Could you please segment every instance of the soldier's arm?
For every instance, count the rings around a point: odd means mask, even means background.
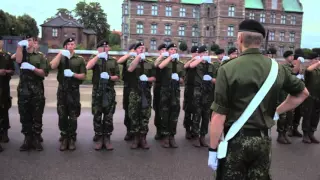
[[[59,66],[60,62],[60,61],[62,57],[61,50],[50,63],[50,65],[51,69],[55,69]]]
[[[160,53],[160,56],[155,60],[154,65],[156,67],[158,67],[160,63],[163,58],[163,57]]]
[[[158,66],[161,70],[162,69],[166,67],[170,62],[171,60],[172,62],[172,58],[170,55],[169,57],[162,61]]]
[[[196,59],[194,58],[190,59],[192,60],[187,61],[187,62],[184,66],[185,69],[189,68],[191,63]]]
[[[110,80],[114,81],[118,81],[120,77],[120,73],[119,66],[116,60],[115,61],[115,74],[112,76],[110,76]]]
[[[81,57],[82,61],[80,65],[80,71],[79,73],[75,73],[73,77],[80,80],[85,80],[86,76],[86,74],[87,70],[86,72],[85,60],[82,58]]]
[[[96,56],[89,60],[89,62],[87,64],[86,69],[88,70],[93,68],[97,62],[99,58],[97,54]]]
[[[133,72],[136,68],[141,58],[139,55],[135,57],[133,61],[130,61],[130,64],[128,66],[128,72]]]
[[[24,48],[18,45],[16,50],[15,57],[16,59],[16,61],[19,65],[22,61],[23,55],[22,51],[23,49]]]
[[[219,140],[223,132],[225,120],[229,110],[228,95],[227,93],[229,88],[227,82],[227,78],[225,70],[221,67],[218,72],[218,76],[217,76],[215,92],[214,101],[211,107],[213,111],[211,118],[210,125],[210,147],[214,149],[218,148]]]
[[[306,70],[309,71],[313,71],[313,70],[318,68],[319,66],[320,68],[320,61],[318,61],[318,62],[309,66]]]
[[[39,68],[35,68],[34,73],[39,76],[42,77],[48,76],[46,75],[48,74],[47,67],[47,63],[45,57],[43,55],[39,55],[41,56],[40,59],[40,66]]]
[[[295,74],[299,73],[300,69],[300,64],[302,63],[298,60],[294,60],[296,61],[292,61],[294,62],[292,63],[294,66],[292,70],[294,74]]]
[[[129,52],[128,54],[127,54],[123,56],[117,60],[117,63],[120,64],[124,63],[130,56]]]
[[[194,61],[190,63],[190,68],[194,68],[197,67],[198,63],[199,64],[203,61],[202,56],[200,59],[194,60]]]
[[[14,73],[14,68],[15,70],[14,65],[14,63],[11,58],[11,54],[9,52],[7,55],[7,62],[8,60],[7,66],[5,72],[6,70],[6,74],[12,76]]]

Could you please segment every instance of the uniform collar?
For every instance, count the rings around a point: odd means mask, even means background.
[[[249,54],[261,54],[260,50],[257,48],[250,48],[246,50],[239,55],[241,56]]]

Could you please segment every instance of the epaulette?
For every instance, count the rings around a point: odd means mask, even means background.
[[[148,58],[146,58],[145,61],[151,63],[155,62],[151,59],[149,58]]]
[[[183,61],[179,60],[178,61],[178,62],[184,65],[185,63]]]

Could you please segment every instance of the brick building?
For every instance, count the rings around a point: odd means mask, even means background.
[[[82,24],[80,24],[74,19],[72,17],[65,14],[59,14],[49,20],[40,26],[42,27],[42,43],[47,43],[50,48],[61,48],[62,46],[63,41],[68,38],[71,37],[75,38],[77,44],[81,44],[81,46],[87,49],[91,49],[95,46],[97,39],[96,34],[93,30],[89,29],[85,29]]]
[[[215,43],[226,49],[235,46],[238,24],[245,19],[254,19],[264,24],[269,33],[269,47],[274,46],[278,51],[278,55],[282,55],[285,50],[299,48],[301,43],[302,20],[303,16],[302,5],[298,0],[124,0],[122,7],[122,48],[127,48],[129,44],[139,41],[144,42],[149,51],[155,51],[157,46],[163,42],[168,43],[185,41],[189,48],[193,45],[200,45],[204,44],[210,46]],[[260,48],[264,50],[264,45]]]

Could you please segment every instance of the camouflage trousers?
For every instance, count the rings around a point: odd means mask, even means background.
[[[193,120],[195,115],[193,111],[192,112],[193,106],[192,108],[193,102],[192,104],[193,99],[192,94],[193,94],[194,86],[187,86],[189,85],[185,86],[184,94],[183,109],[185,112],[184,120],[183,123],[184,127],[187,131],[191,131],[192,123]]]
[[[6,131],[10,128],[9,117],[9,109],[11,108],[12,104],[12,98],[10,95],[10,90],[9,81],[8,83],[4,83],[1,88],[2,90],[2,96],[0,99],[0,134],[2,131]]]
[[[94,131],[96,135],[111,135],[113,131],[114,127],[113,126],[113,115],[115,111],[116,106],[116,102],[115,99],[116,95],[115,91],[113,87],[107,86],[107,91],[103,92],[102,88],[98,85],[93,85],[92,96],[92,113],[94,117],[93,120]],[[107,106],[103,107],[102,101],[104,100],[103,97],[103,93],[106,93]]]
[[[154,120],[154,124],[157,130],[157,132],[158,132],[162,131],[160,129],[161,122],[160,109],[160,87],[161,89],[160,85],[156,84],[155,85],[153,88],[153,107],[155,114]]]
[[[205,136],[208,132],[208,126],[210,118],[210,114],[211,112],[210,107],[213,101],[212,92],[213,91],[208,91],[204,90],[202,87],[194,87],[193,105],[195,108],[195,114],[194,118],[192,122],[192,135],[195,137],[201,136]]]
[[[25,135],[40,135],[42,132],[42,118],[44,110],[45,104],[44,89],[43,82],[41,81],[24,81],[23,83],[21,79],[17,88],[18,98],[18,108],[20,116],[20,121],[22,125],[22,129],[21,132]]]
[[[126,126],[127,130],[128,133],[130,130],[130,125],[131,121],[129,117],[128,109],[129,99],[130,88],[128,87],[128,83],[125,82],[124,84],[123,93],[123,109],[125,110],[124,125]]]
[[[136,89],[130,89],[129,98],[129,102],[128,109],[129,117],[131,121],[130,133],[135,134],[140,134],[145,135],[148,133],[149,129],[148,127],[149,121],[151,114],[151,100],[152,100],[150,88],[147,88],[145,94],[147,100],[148,106],[147,108],[142,109],[142,98],[140,90]]]
[[[238,134],[234,138],[229,141],[228,146],[227,155],[224,159],[219,159],[216,180],[272,180],[269,172],[270,168],[271,160],[271,139],[268,135],[264,136],[246,136],[241,129]]]
[[[320,100],[315,99],[310,97],[308,97],[303,103],[303,113],[302,130],[305,132],[309,132],[311,133],[316,131],[319,123],[320,111]]]
[[[166,136],[174,136],[176,133],[177,124],[180,111],[180,90],[179,88],[175,89],[173,89],[169,87],[161,87],[160,93],[161,95],[160,104],[161,124],[161,135]]]
[[[66,89],[63,84],[59,84],[57,94],[57,110],[59,118],[59,128],[61,136],[67,138],[71,138],[75,139],[77,134],[76,135],[77,125],[77,119],[80,115],[81,111],[80,94],[79,89],[79,85],[74,84]]]
[[[291,128],[294,116],[294,110],[291,110],[287,112],[282,114],[279,116],[279,120],[277,122],[277,132],[281,133],[285,133],[291,129],[289,128]]]

